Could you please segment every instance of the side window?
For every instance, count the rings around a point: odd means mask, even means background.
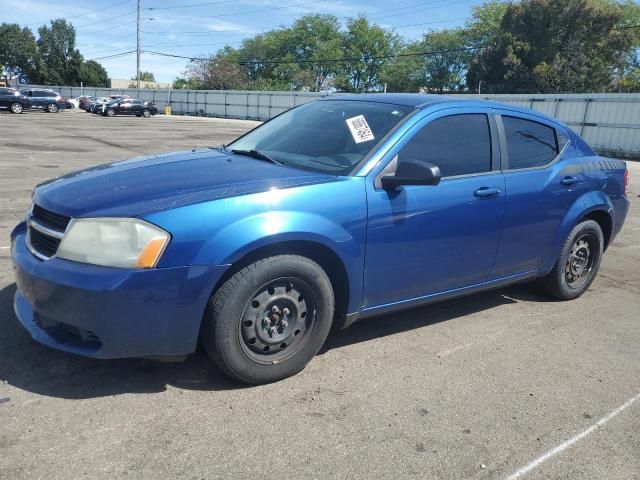
[[[502,116],[506,138],[509,162],[509,169],[520,169],[544,166],[548,164],[558,155],[559,151],[555,129],[537,122],[514,117]]]
[[[134,99],[133,104],[137,105],[141,105],[143,104],[142,100],[135,100]]]
[[[490,129],[487,114],[461,114],[439,118],[429,123],[412,138],[401,150],[398,158],[399,162],[410,159],[420,159],[431,163],[439,167],[443,177],[447,177],[487,172],[491,171],[491,140]]]

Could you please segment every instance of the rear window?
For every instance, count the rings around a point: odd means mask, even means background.
[[[506,137],[509,163],[509,169],[521,169],[544,166],[552,162],[559,152],[558,144],[555,129],[537,122],[514,117],[502,116],[502,120],[504,127]]]

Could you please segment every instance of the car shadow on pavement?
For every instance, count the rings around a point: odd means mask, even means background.
[[[335,333],[328,338],[319,354],[322,354],[330,350],[423,327],[491,309],[503,305],[516,303],[520,301],[547,302],[555,300],[545,296],[529,285],[523,284],[489,291],[394,313],[377,317],[368,318],[355,323],[345,330]]]
[[[155,393],[165,391],[168,385],[180,389],[211,391],[250,388],[229,379],[215,366],[205,353],[199,351],[183,362],[165,363],[145,359],[99,360],[81,357],[54,350],[33,341],[29,335],[19,324],[13,311],[13,299],[16,288],[14,283],[0,290],[0,381],[23,390],[47,396],[71,399],[85,399],[129,393]],[[527,286],[515,286],[380,317],[368,319],[354,324],[347,330],[330,335],[320,354],[336,349],[457,318],[521,300],[530,301],[549,301]]]

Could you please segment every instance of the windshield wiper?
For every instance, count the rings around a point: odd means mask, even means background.
[[[250,150],[232,149],[231,152],[235,154],[248,156],[255,159],[266,161],[279,165],[283,166],[284,164],[279,161],[274,159],[268,155],[262,152],[258,151],[254,149]]]

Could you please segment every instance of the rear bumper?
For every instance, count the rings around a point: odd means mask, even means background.
[[[24,233],[17,233],[12,243],[12,258],[17,287],[14,302],[14,309],[20,322],[36,341],[60,350],[94,358],[118,358],[148,356],[183,355],[191,353],[195,350],[202,316],[209,297],[216,283],[227,267],[194,266],[146,270],[133,270],[93,266],[54,258],[44,261],[38,260],[27,250]]]
[[[612,232],[609,244],[611,244],[619,232],[621,231],[627,216],[630,205],[630,201],[625,197],[621,197],[613,202],[614,206]]]

